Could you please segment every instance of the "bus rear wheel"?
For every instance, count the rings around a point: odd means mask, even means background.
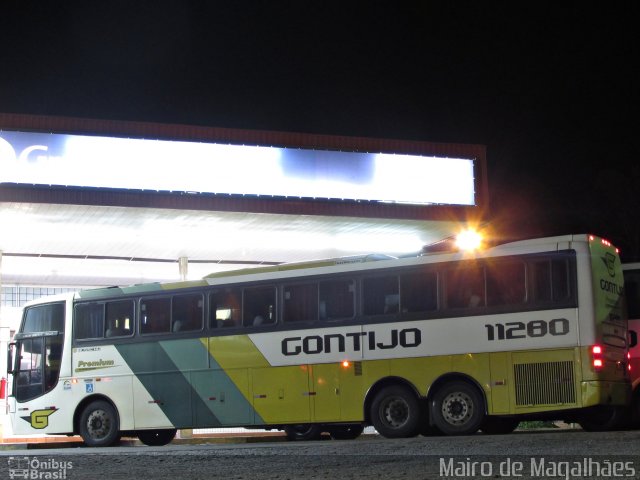
[[[477,432],[484,419],[484,402],[482,396],[476,387],[465,381],[453,381],[442,386],[435,394],[432,401],[433,424],[445,435],[468,435]]]
[[[295,425],[290,425],[283,428],[288,439],[293,441],[297,441],[320,440],[323,429],[322,431],[322,426],[314,424],[299,424]]]
[[[618,429],[624,424],[627,419],[627,412],[625,408],[616,406],[600,406],[590,410],[581,417],[578,422],[582,429],[589,432],[598,432],[609,431]]]
[[[79,422],[79,432],[86,445],[90,447],[103,447],[110,446],[118,442],[120,438],[119,425],[118,417],[115,409],[109,402],[102,400],[91,402],[82,412]]]
[[[137,436],[142,443],[149,446],[163,446],[169,444],[174,438],[176,434],[177,430],[175,429],[159,429],[155,430],[142,430],[137,432]]]
[[[401,385],[392,385],[383,388],[375,396],[371,405],[370,414],[371,421],[376,430],[383,436],[387,438],[403,438],[412,437],[418,434],[422,422],[423,414],[420,401],[415,393],[408,387]]]

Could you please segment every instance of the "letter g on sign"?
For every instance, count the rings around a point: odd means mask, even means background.
[[[14,149],[10,143],[6,140],[0,137],[0,182],[12,181],[7,176],[10,171],[9,168],[15,164],[17,160],[16,154]]]

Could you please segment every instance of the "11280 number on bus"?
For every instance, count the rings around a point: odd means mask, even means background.
[[[501,340],[505,340],[543,337],[547,335],[558,336],[567,335],[570,329],[569,322],[566,318],[559,318],[548,321],[544,320],[533,320],[525,323],[519,321],[502,323],[484,324],[487,331],[487,337],[488,341]]]

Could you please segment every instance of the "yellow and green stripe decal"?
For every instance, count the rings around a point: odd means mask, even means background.
[[[117,349],[149,394],[174,426],[184,429],[191,426],[214,427],[237,424],[257,425],[265,423],[261,417],[254,412],[248,392],[248,383],[241,380],[243,369],[233,368],[229,370],[233,375],[228,375],[222,366],[209,354],[208,339],[204,338],[152,342],[140,344],[128,344],[118,345]],[[238,336],[233,343],[237,348]]]

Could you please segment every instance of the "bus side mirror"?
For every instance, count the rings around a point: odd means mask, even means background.
[[[638,343],[637,332],[634,330],[629,330],[629,348],[631,348],[635,347]]]

